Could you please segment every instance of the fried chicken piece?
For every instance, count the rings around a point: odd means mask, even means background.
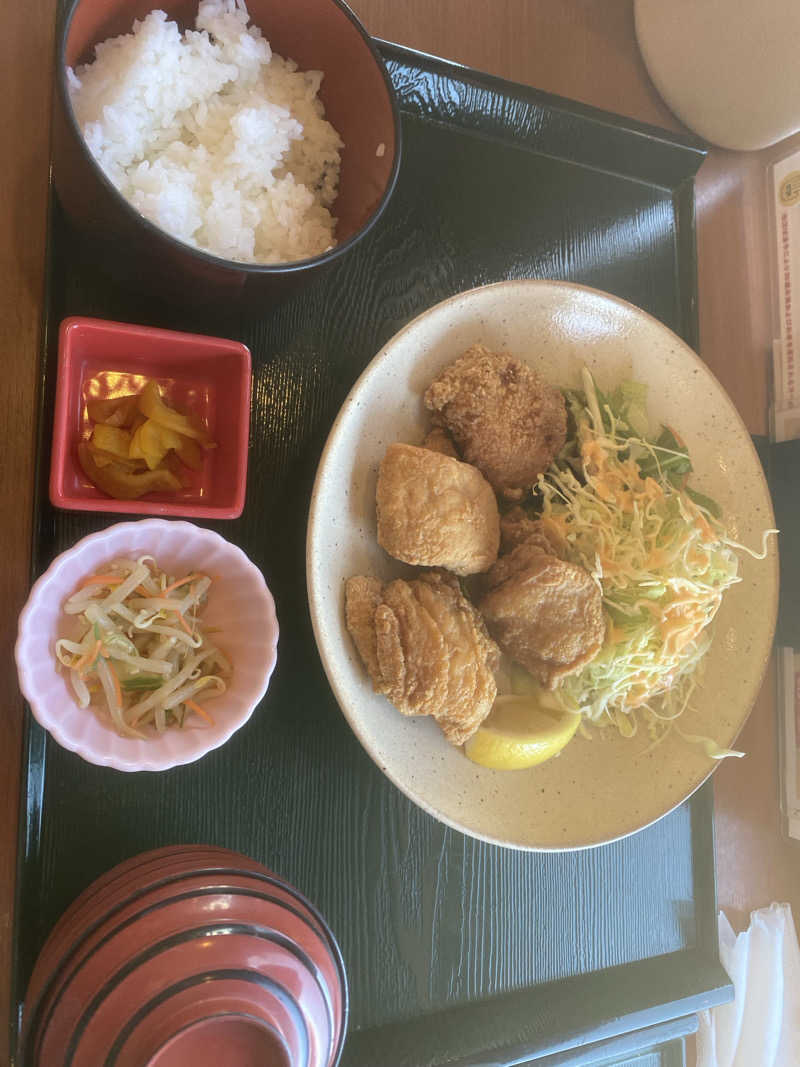
[[[381,601],[383,584],[377,577],[357,576],[347,580],[345,599],[345,619],[347,628],[372,679],[379,677],[380,673],[377,656],[375,625],[375,613]]]
[[[441,566],[461,576],[486,571],[497,558],[500,535],[497,502],[491,487],[476,468],[445,455],[423,448],[397,443],[389,447],[380,466],[376,493],[378,541],[389,554],[407,563],[424,566]]]
[[[536,539],[522,542],[507,555],[501,557],[487,574],[488,590],[478,605],[492,635],[503,650],[524,667],[547,689],[554,689],[561,680],[590,662],[599,652],[605,638],[605,621],[600,590],[587,570],[542,550]]]
[[[477,611],[461,593],[456,578],[442,571],[429,571],[409,581],[398,579],[384,586],[375,578],[356,576],[347,581],[345,591],[345,616],[348,629],[371,677],[375,691],[386,696],[403,715],[432,715],[449,742],[461,746],[476,730],[491,709],[497,692],[493,671],[498,667],[500,655]]]
[[[510,355],[493,353],[477,343],[449,366],[433,381],[424,394],[425,405],[435,413],[436,422],[450,432],[464,460],[478,467],[496,491],[511,499],[520,499],[525,488],[530,487],[563,447],[566,435],[566,407],[561,391],[546,383],[526,364]]]
[[[509,552],[518,545],[527,542],[535,544],[544,552],[554,555],[560,555],[560,547],[557,536],[550,530],[542,519],[533,519],[521,506],[514,506],[502,516],[500,521],[501,533],[501,547],[504,552]]]
[[[442,427],[434,427],[427,435],[424,440],[422,447],[451,457],[456,459],[460,458],[452,439],[448,432]]]

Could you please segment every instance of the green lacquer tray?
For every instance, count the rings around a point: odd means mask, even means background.
[[[100,264],[90,270],[71,261],[69,231],[52,199],[33,553],[34,575],[82,535],[113,522],[113,517],[55,511],[47,499],[58,323],[67,315],[91,315],[238,338],[252,348],[254,374],[247,501],[242,519],[215,526],[260,565],[275,596],[281,629],[278,665],[268,694],[249,724],[225,745],[196,764],[160,774],[127,775],[92,766],[53,744],[29,716],[24,769],[16,935],[15,1020],[35,958],[51,926],[79,892],[110,866],[143,850],[172,843],[203,842],[242,850],[286,877],[320,906],[340,941],[351,983],[351,1024],[342,1064],[375,1067],[609,1062],[620,1036],[643,1030],[630,1063],[678,1063],[672,1052],[648,1053],[651,1028],[680,1023],[680,1035],[691,1030],[695,1011],[730,998],[732,990],[718,960],[710,784],[650,829],[606,847],[568,854],[521,853],[487,845],[446,828],[419,810],[385,779],[360,747],[333,699],[317,655],[306,603],[304,564],[305,530],[313,476],[331,423],[355,379],[384,342],[417,313],[460,290],[510,277],[563,278],[607,290],[649,311],[693,344],[697,344],[693,177],[704,156],[700,144],[389,44],[380,44],[401,102],[404,154],[397,190],[385,215],[366,239],[325,277],[275,310],[222,317],[214,310],[163,312],[113,285]]]

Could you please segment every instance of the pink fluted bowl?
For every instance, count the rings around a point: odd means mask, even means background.
[[[92,763],[127,771],[157,771],[192,762],[225,743],[249,718],[265,694],[277,657],[278,626],[273,598],[259,569],[249,560],[243,551],[217,534],[188,522],[148,519],[117,524],[86,537],[56,559],[34,585],[19,620],[15,652],[20,688],[35,718],[59,744]],[[82,708],[76,703],[65,674],[58,670],[53,646],[65,630],[62,603],[75,591],[80,581],[117,557],[151,554],[160,568],[174,574],[201,569],[214,578],[204,619],[209,626],[218,628],[218,642],[233,664],[233,671],[227,691],[213,701],[213,724],[183,729],[169,729],[160,736],[144,740],[120,736],[91,710]]]

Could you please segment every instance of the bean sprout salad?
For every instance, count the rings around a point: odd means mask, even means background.
[[[99,573],[87,576],[63,605],[64,613],[73,619],[79,636],[75,641],[62,636],[54,647],[59,666],[67,671],[70,684],[80,707],[92,708],[108,719],[120,735],[137,739],[158,736],[169,728],[182,728],[215,722],[204,706],[207,700],[225,693],[233,667],[209,636],[213,631],[203,625],[202,616],[213,580],[199,571],[176,577],[161,570],[150,555],[135,559],[117,558]]]

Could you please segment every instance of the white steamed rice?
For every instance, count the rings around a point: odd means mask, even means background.
[[[188,244],[232,260],[258,263],[285,262],[314,256],[333,246],[335,221],[329,210],[337,194],[342,140],[324,116],[323,106],[317,95],[323,75],[318,71],[300,72],[294,62],[274,54],[258,28],[249,25],[244,0],[200,0],[195,31],[181,32],[159,9],[133,24],[133,32],[98,44],[94,62],[68,73],[73,110],[89,148],[110,180],[140,213],[164,230]]]

